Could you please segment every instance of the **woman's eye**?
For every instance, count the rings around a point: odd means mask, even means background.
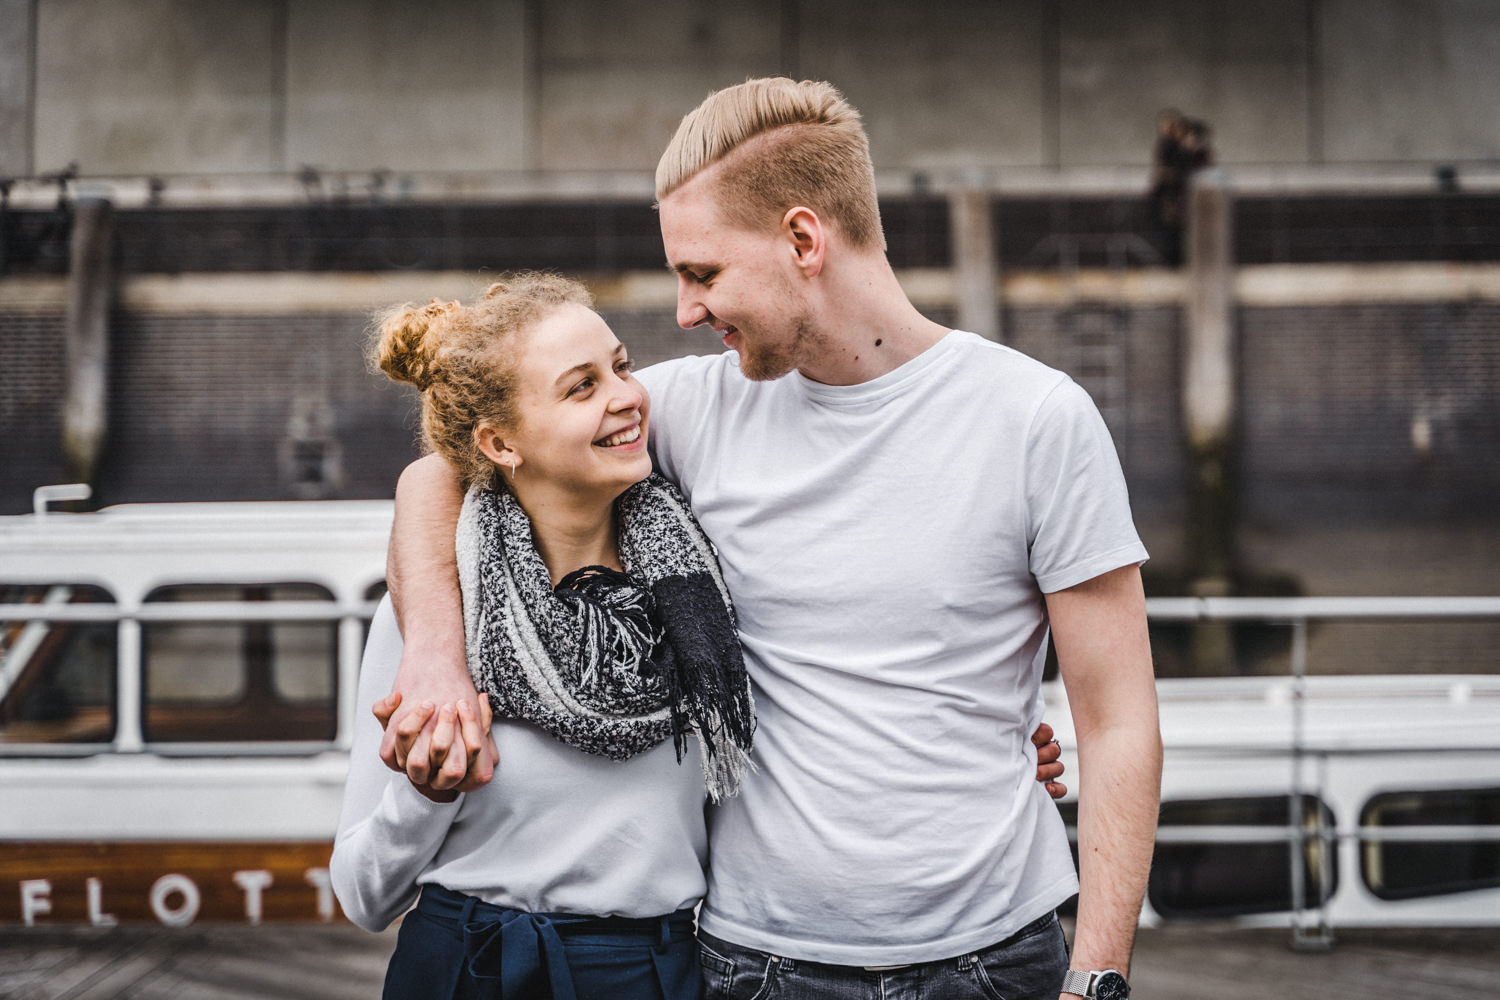
[[[623,360],[616,367],[616,371],[621,374],[628,374],[634,371],[635,365],[633,361],[629,360]]]
[[[593,386],[593,378],[586,378],[575,385],[568,391],[568,396],[573,396],[581,394],[585,392]]]

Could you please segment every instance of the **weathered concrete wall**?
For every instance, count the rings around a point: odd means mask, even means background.
[[[30,124],[33,103],[32,80],[32,43],[33,8],[31,0],[0,0],[0,177],[31,174],[30,153],[31,149]]]
[[[1491,0],[1324,0],[1318,42],[1325,54],[1324,156],[1331,162],[1495,158],[1500,152],[1500,5]]]
[[[864,0],[836,0],[802,6],[799,28],[798,71],[800,76],[834,81],[864,115],[875,163],[885,169],[931,170],[1045,164],[1052,156],[1054,124],[1047,95],[1049,28],[1045,4],[868,2]]]
[[[1211,123],[1216,154],[1224,162],[1305,162],[1308,143],[1307,0],[1260,0],[1252,5],[1219,0],[1153,0],[1149,3],[1112,3],[1107,0],[1064,0],[1060,37],[1060,164],[1149,164],[1155,133],[1155,113],[1170,106]]]
[[[126,5],[107,0],[47,0],[37,5],[35,167],[38,172],[57,170],[76,160],[84,173],[260,172],[284,167],[274,142],[276,117],[280,112],[279,5],[231,0],[136,0]]]
[[[664,0],[650,4],[622,4],[608,0],[574,0],[564,3],[538,3],[536,124],[539,150],[537,166],[546,170],[654,170],[662,150],[680,120],[708,91],[780,70],[783,23],[779,4],[739,2],[707,5],[689,0]]]
[[[398,0],[300,0],[288,5],[286,72],[286,139],[282,167],[293,170],[303,165],[336,170],[519,170],[530,165],[526,110],[531,99],[523,0],[477,3],[468,0],[432,0],[419,4]]]
[[[750,0],[712,5],[673,0],[647,5],[594,0],[446,0],[420,5],[395,0],[240,3],[234,0],[0,0],[0,171],[54,170],[75,159],[91,174],[295,171],[305,164],[340,170],[649,170],[681,114],[710,89],[778,71],[835,80],[865,113],[878,166],[892,172],[964,171],[979,168],[1142,166],[1150,160],[1155,112],[1168,105],[1211,122],[1220,162],[1274,164],[1500,159],[1500,5],[1488,0],[1060,0],[1052,5],[936,0]],[[27,93],[34,33],[35,94]]]

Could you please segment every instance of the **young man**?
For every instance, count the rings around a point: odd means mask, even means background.
[[[713,327],[731,353],[669,362],[639,374],[653,396],[652,442],[657,468],[681,486],[715,544],[736,605],[759,716],[755,775],[712,816],[710,890],[699,919],[707,995],[748,997],[774,978],[780,996],[1059,996],[1127,997],[1124,983],[1156,826],[1161,750],[1138,564],[1147,557],[1134,530],[1115,449],[1091,401],[1069,378],[1010,350],[926,320],[904,295],[885,256],[866,137],[857,113],[827,84],[764,78],[715,93],[685,118],[657,170],[663,244],[679,282],[678,323]],[[391,572],[408,644],[396,690],[434,704],[470,699],[451,563],[452,520],[459,502],[451,476],[427,458],[402,476]],[[1032,779],[1037,757],[1027,736],[1041,719],[1039,683],[1050,628],[1079,740],[1080,872],[1076,878],[1060,818]],[[390,727],[382,756],[450,789],[468,766],[482,781],[488,762],[454,752],[439,766],[413,738],[432,714],[424,709]],[[1081,893],[1071,967],[1053,911],[1077,889]]]

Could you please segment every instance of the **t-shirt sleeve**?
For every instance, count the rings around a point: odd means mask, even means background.
[[[1062,590],[1123,566],[1141,563],[1149,557],[1134,527],[1123,472],[1106,425],[1086,391],[1066,377],[1055,386],[1035,412],[1027,438],[1026,469],[1029,568],[1044,594]]]
[[[713,377],[715,358],[692,356],[663,362],[644,369],[637,376],[651,398],[650,425],[648,447],[653,460],[655,471],[682,488],[691,500],[691,456],[704,430],[704,414],[710,395],[709,382]]]

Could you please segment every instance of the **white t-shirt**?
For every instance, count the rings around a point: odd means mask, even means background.
[[[491,727],[500,756],[492,782],[450,804],[436,804],[417,793],[404,775],[388,770],[377,756],[383,730],[368,708],[391,689],[401,656],[402,641],[387,596],[374,616],[361,670],[350,769],[330,868],[334,891],[349,919],[368,930],[381,930],[414,903],[422,884],[437,884],[500,905],[530,911],[649,917],[695,905],[705,891],[706,836],[703,813],[704,790],[698,741],[692,739],[680,765],[671,740],[620,763],[573,749],[530,723],[500,719]]]
[[[768,384],[744,379],[735,354],[682,359],[641,372],[652,399],[652,445],[659,470],[680,485],[718,551],[736,607],[759,718],[752,773],[741,794],[710,813],[710,890],[699,921],[713,935],[787,957],[852,966],[933,961],[996,943],[1078,890],[1063,823],[1035,776],[1035,751],[1028,738],[1042,716],[1039,687],[1048,636],[1043,596],[1148,557],[1132,525],[1124,480],[1106,428],[1085,392],[1062,373],[972,334],[955,331],[906,365],[860,386],[826,386],[795,373]]]

